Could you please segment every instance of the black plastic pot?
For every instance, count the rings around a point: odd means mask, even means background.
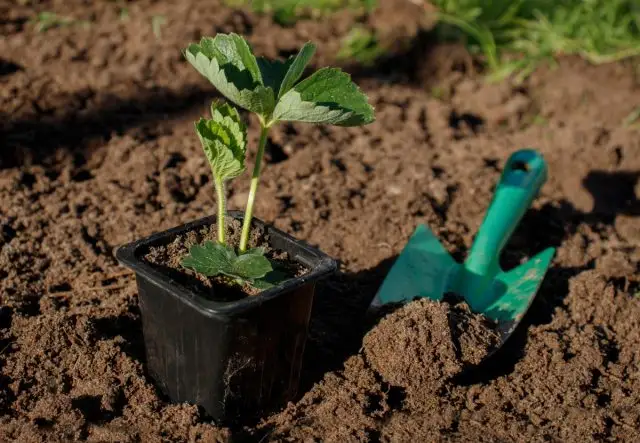
[[[167,273],[142,260],[149,247],[170,243],[177,235],[216,223],[216,217],[207,217],[120,247],[116,252],[117,260],[136,272],[148,370],[159,386],[173,401],[194,403],[203,407],[219,423],[236,423],[274,409],[293,399],[297,392],[302,361],[314,295],[316,281],[336,271],[336,262],[320,251],[303,243],[257,219],[253,219],[254,226],[263,226],[268,233],[272,247],[287,252],[290,258],[311,270],[303,276],[289,280],[256,296],[250,296],[231,302],[213,301],[211,297],[178,282]],[[242,220],[242,212],[230,211],[229,216]]]

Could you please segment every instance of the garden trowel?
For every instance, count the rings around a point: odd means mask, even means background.
[[[408,243],[395,262],[371,304],[372,308],[391,303],[407,302],[417,297],[427,297],[438,302],[447,294],[453,294],[465,300],[473,312],[480,313],[497,322],[502,341],[506,340],[525,314],[537,292],[555,252],[555,248],[548,248],[526,262],[509,271],[503,271],[499,264],[500,254],[514,230],[547,178],[547,166],[542,156],[533,150],[526,149],[515,152],[508,160],[497,187],[492,201],[466,260],[461,264],[456,262],[429,229],[423,225],[418,226]]]

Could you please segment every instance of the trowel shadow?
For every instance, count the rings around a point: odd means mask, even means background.
[[[488,358],[478,365],[467,369],[455,379],[454,383],[461,385],[469,385],[488,382],[494,379],[511,373],[519,361],[524,357],[529,337],[529,328],[550,322],[555,310],[563,304],[564,299],[569,293],[569,280],[573,277],[590,268],[589,264],[583,267],[566,267],[552,266],[548,271],[536,297],[524,317],[503,345]]]

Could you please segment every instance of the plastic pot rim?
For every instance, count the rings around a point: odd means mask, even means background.
[[[254,217],[252,223],[265,229],[268,235],[275,234],[287,242],[295,245],[305,253],[292,255],[290,259],[307,267],[310,271],[303,275],[287,280],[272,288],[263,291],[256,295],[232,301],[216,301],[208,299],[195,289],[181,284],[146,261],[140,256],[142,251],[156,245],[166,243],[161,240],[216,223],[217,216],[208,216],[197,220],[183,224],[115,248],[115,257],[122,264],[161,288],[166,290],[203,314],[221,319],[228,319],[230,314],[236,314],[257,308],[265,302],[272,299],[285,292],[289,292],[307,284],[321,279],[333,273],[337,268],[337,262],[321,251]],[[227,216],[242,221],[244,217],[243,211],[228,211]]]

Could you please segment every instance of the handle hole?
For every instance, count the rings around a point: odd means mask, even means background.
[[[522,161],[516,161],[512,164],[511,169],[513,170],[517,170],[525,172],[529,172],[530,171],[530,167],[529,166],[526,162]]]

